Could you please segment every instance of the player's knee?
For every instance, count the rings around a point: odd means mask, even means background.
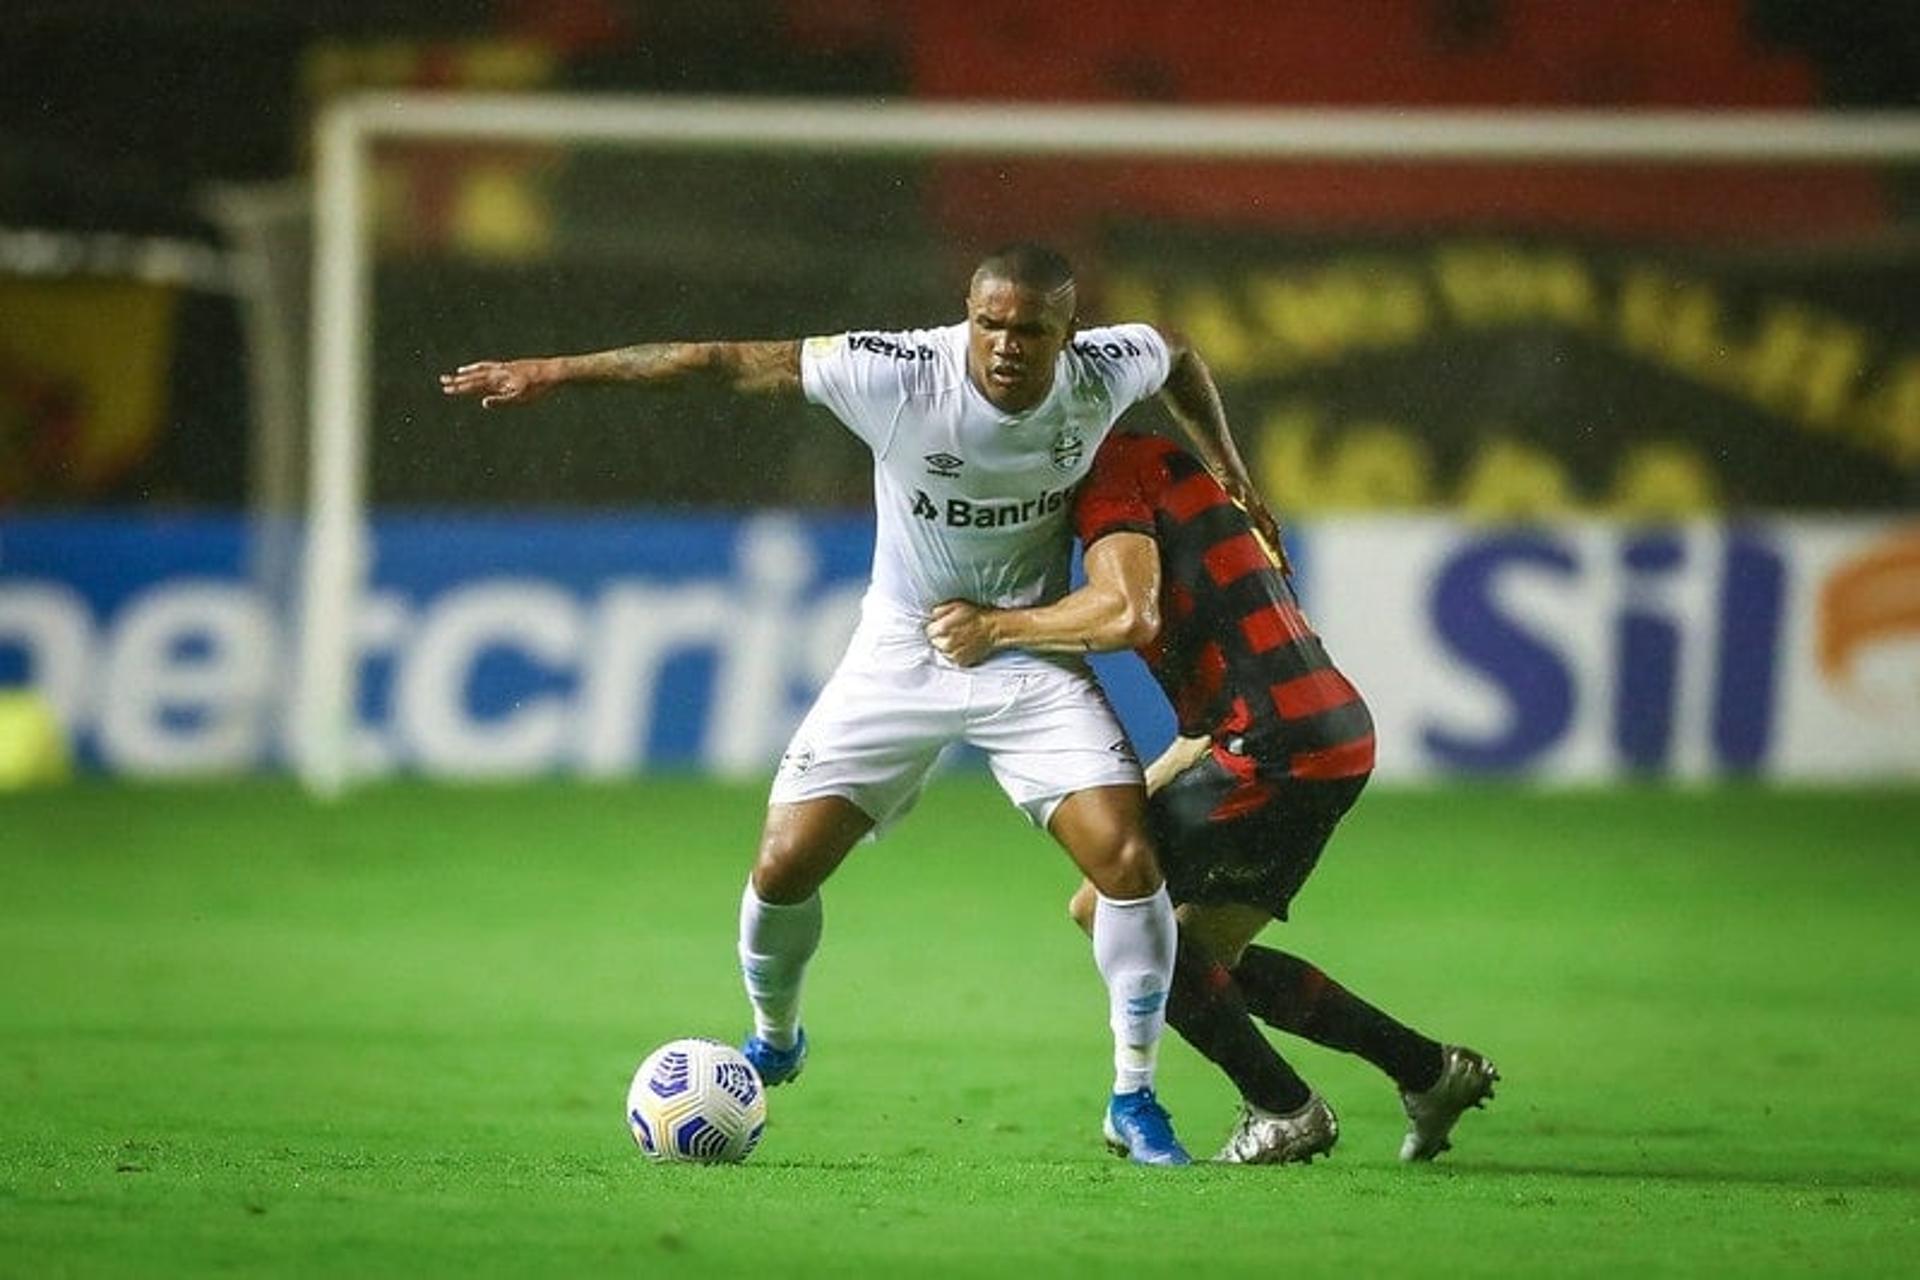
[[[1183,903],[1176,908],[1176,917],[1183,937],[1191,939],[1195,946],[1228,970],[1236,967],[1250,942],[1273,917],[1264,909],[1240,904],[1206,905]]]
[[[1161,887],[1162,879],[1152,845],[1143,835],[1130,835],[1122,841],[1101,869],[1102,874],[1093,882],[1100,893],[1111,899],[1132,900],[1151,896]]]
[[[1068,901],[1068,914],[1083,931],[1091,934],[1097,898],[1096,892],[1092,884],[1084,882]]]
[[[754,891],[763,902],[779,904],[790,904],[804,901],[817,891],[834,865],[834,860],[822,856],[823,851],[789,832],[769,830],[762,838],[751,875]]]
[[[819,800],[770,806],[761,837],[751,878],[755,893],[765,902],[780,904],[799,903],[815,893],[873,824],[871,819],[849,802],[833,797]]]

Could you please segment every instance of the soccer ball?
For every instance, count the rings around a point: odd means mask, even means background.
[[[766,1118],[765,1090],[757,1071],[736,1049],[713,1039],[692,1038],[672,1041],[655,1050],[642,1062],[633,1078],[627,1097],[627,1120],[640,1150],[653,1160],[727,1163],[743,1161],[760,1141]]]

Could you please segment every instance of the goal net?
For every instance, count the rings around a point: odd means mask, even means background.
[[[1920,130],[1909,117],[1343,113],[703,101],[381,96],[336,104],[317,131],[309,465],[299,597],[294,760],[311,787],[335,791],[357,771],[352,725],[369,691],[367,585],[380,564],[370,521],[440,512],[865,510],[870,462],[859,443],[791,406],[692,392],[564,394],[530,412],[486,414],[441,400],[434,375],[473,358],[576,352],[668,338],[768,338],[954,321],[972,262],[1000,242],[1039,238],[1062,247],[1081,270],[1083,320],[1146,319],[1188,334],[1213,368],[1255,473],[1284,514],[1447,511],[1505,519],[1578,515],[1660,520],[1759,511],[1901,510],[1914,503],[1920,446],[1920,331],[1913,318]]]

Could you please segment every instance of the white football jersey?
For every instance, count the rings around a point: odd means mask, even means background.
[[[802,348],[802,381],[807,398],[831,411],[873,451],[877,533],[867,614],[881,608],[923,621],[936,603],[955,598],[998,607],[1022,607],[1050,601],[1068,589],[1071,498],[1112,425],[1131,405],[1160,391],[1168,376],[1171,355],[1160,335],[1148,325],[1132,324],[1078,331],[1058,359],[1053,386],[1043,402],[1020,414],[1006,414],[991,404],[966,374],[967,323],[937,329],[851,333],[807,339]]]

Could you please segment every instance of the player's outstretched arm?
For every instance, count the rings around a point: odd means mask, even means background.
[[[1255,488],[1232,437],[1218,389],[1200,354],[1178,334],[1162,334],[1172,356],[1169,374],[1160,396],[1194,446],[1202,461],[1234,501],[1246,511],[1256,531],[1282,568],[1289,571],[1278,523]]]
[[[801,389],[800,344],[798,340],[742,342],[649,343],[587,354],[469,363],[439,377],[443,395],[478,398],[485,409],[534,403],[557,387],[572,384],[630,384],[652,386],[707,381],[747,394],[799,393]]]
[[[1035,652],[1104,652],[1136,647],[1150,642],[1158,635],[1161,565],[1157,543],[1147,534],[1120,531],[1098,539],[1085,552],[1086,585],[1048,606],[1000,611],[961,601],[944,602],[933,609],[926,631],[935,648],[961,666],[972,666],[1000,649],[1017,648]]]

